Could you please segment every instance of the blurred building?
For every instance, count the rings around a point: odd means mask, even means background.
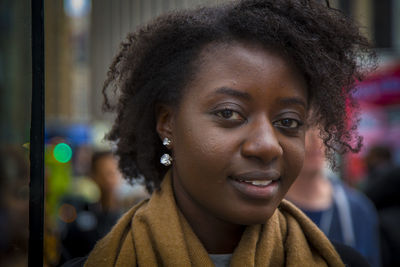
[[[46,101],[45,112],[46,120],[52,121],[54,117],[60,120],[68,119],[72,119],[72,114],[73,104],[71,100],[71,91],[72,79],[71,75],[72,71],[72,66],[70,40],[70,25],[63,8],[63,1],[45,1],[45,69],[46,73],[45,78],[45,88],[46,86],[45,97]]]
[[[337,2],[340,9],[353,18],[362,26],[366,35],[370,38],[377,49],[379,55],[384,62],[399,59],[400,47],[400,1],[396,0],[338,0]]]

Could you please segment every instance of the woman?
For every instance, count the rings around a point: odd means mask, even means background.
[[[304,139],[310,107],[317,112],[315,122],[322,127],[329,157],[335,148],[343,151],[359,149],[359,141],[354,131],[347,132],[345,102],[353,104],[350,95],[355,79],[361,79],[365,70],[360,65],[369,52],[367,40],[361,36],[357,28],[337,11],[317,1],[282,0],[278,1],[244,0],[213,7],[174,12],[160,17],[129,36],[112,64],[103,90],[106,109],[117,111],[117,117],[107,139],[116,142],[120,169],[126,178],[132,180],[142,176],[152,197],[131,209],[89,255],[86,266],[214,266],[283,266],[343,266],[340,257],[325,236],[296,208],[282,199],[301,170],[304,154]],[[111,86],[119,96],[116,103],[110,103],[106,90]]]

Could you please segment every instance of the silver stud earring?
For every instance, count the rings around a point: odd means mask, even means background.
[[[163,145],[168,147],[171,143],[171,140],[169,138],[165,137],[163,140]]]
[[[169,166],[171,165],[173,160],[171,156],[168,154],[166,153],[162,155],[160,159],[160,163],[164,165],[165,166]],[[167,149],[170,144],[171,146],[171,140],[168,138],[166,136],[163,140],[163,145],[167,147]]]
[[[170,166],[172,163],[172,158],[169,154],[165,153],[167,154],[163,154],[160,159],[160,163],[164,165],[165,166]]]

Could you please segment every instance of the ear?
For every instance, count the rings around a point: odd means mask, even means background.
[[[173,133],[172,133],[174,118],[174,110],[172,107],[162,104],[156,106],[156,129],[159,136],[161,140],[165,138],[166,137],[170,139],[171,140],[173,140]]]

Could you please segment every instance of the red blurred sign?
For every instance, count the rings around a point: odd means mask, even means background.
[[[389,105],[396,104],[400,103],[400,63],[393,66],[377,72],[369,77],[365,80],[357,85],[358,89],[354,95],[356,99],[367,102],[372,103],[379,105]]]

